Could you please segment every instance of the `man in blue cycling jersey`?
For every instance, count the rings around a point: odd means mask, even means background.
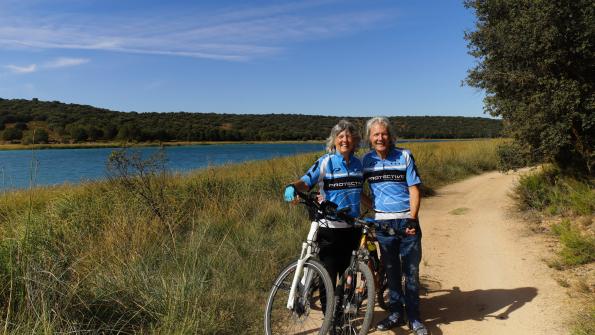
[[[366,125],[366,136],[372,149],[363,158],[364,180],[368,182],[373,206],[379,227],[376,232],[381,249],[387,276],[389,292],[389,316],[377,324],[378,330],[387,330],[405,324],[403,302],[410,327],[416,335],[428,335],[427,329],[421,321],[419,310],[419,266],[421,259],[421,242],[422,234],[418,221],[418,213],[420,205],[420,194],[419,187],[421,183],[412,154],[407,150],[395,147],[393,134],[388,118],[376,117],[369,120]],[[405,276],[405,288],[401,286],[401,277]]]

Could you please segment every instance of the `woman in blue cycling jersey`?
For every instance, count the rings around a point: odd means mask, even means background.
[[[363,180],[362,167],[360,160],[354,156],[354,152],[359,145],[360,137],[355,126],[350,121],[342,120],[333,127],[327,141],[327,149],[328,153],[319,158],[307,172],[304,176],[287,186],[284,193],[284,199],[289,202],[295,199],[295,190],[306,192],[317,186],[320,193],[321,200],[329,200],[337,205],[337,209],[350,208],[348,215],[352,217],[358,217],[360,213],[360,200]],[[335,220],[322,219],[318,231],[319,257],[336,285],[337,275],[341,275],[348,267],[352,251],[356,249],[361,230],[353,228],[351,224],[339,219]]]

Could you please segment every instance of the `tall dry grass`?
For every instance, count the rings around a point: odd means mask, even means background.
[[[150,202],[132,186],[118,179],[72,186],[36,189],[6,193],[0,196],[0,331],[7,333],[49,334],[66,332],[83,333],[228,334],[260,334],[264,299],[277,272],[285,263],[295,258],[308,226],[304,209],[283,204],[281,193],[283,186],[301,175],[317,157],[318,153],[200,170],[186,175],[148,175],[154,188]],[[475,173],[496,169],[496,141],[457,142],[407,145],[414,153],[426,187],[431,189]],[[161,208],[156,216],[155,206]]]

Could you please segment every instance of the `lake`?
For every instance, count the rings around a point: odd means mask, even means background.
[[[66,182],[73,183],[78,183],[82,181],[100,179],[106,177],[106,165],[109,155],[118,148],[96,148],[94,149],[55,149],[33,150],[12,150],[0,151],[0,190],[28,188],[32,179],[34,186],[61,184]],[[308,152],[323,151],[325,146],[321,143],[301,143],[293,144],[283,143],[281,144],[232,144],[179,146],[165,147],[168,169],[175,171],[184,171],[218,165],[241,162],[251,160],[260,160]],[[133,149],[140,151],[143,156],[147,156],[159,149],[155,147],[143,147]]]
[[[54,149],[32,150],[0,150],[0,190],[28,188],[30,186],[40,186],[60,184],[67,182],[74,183],[105,178],[107,160],[111,152],[120,148],[98,148],[86,149]],[[252,160],[262,160],[324,150],[324,143],[271,143],[269,144],[230,144],[196,145],[164,147],[167,159],[167,168],[173,171],[184,171],[232,163],[237,163]],[[158,147],[139,147],[132,149],[140,151],[144,158],[158,150]],[[435,139],[424,140],[400,140],[399,143],[412,142],[445,142],[453,140]]]

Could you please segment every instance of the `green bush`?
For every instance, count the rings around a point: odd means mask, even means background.
[[[23,131],[21,129],[15,128],[7,128],[3,131],[2,135],[2,139],[6,141],[21,140],[23,135]]]
[[[49,139],[49,135],[47,131],[44,129],[36,129],[34,132],[33,139],[34,143],[38,144],[41,143],[48,143]]]
[[[34,131],[30,132],[26,135],[23,137],[22,142],[24,144],[43,144],[48,143],[49,139],[49,135],[46,130],[42,129],[35,129]]]
[[[525,175],[521,177],[515,193],[520,209],[531,209],[539,211],[544,211],[549,214],[559,214],[592,215],[595,210],[595,193],[592,180],[583,180],[570,176],[566,176],[558,169],[550,166],[546,166],[539,172]]]
[[[561,258],[564,264],[569,265],[577,265],[586,264],[595,261],[595,237],[584,234],[568,220],[565,220],[560,223],[553,226],[551,231],[560,238],[560,241],[563,247],[560,253]]]
[[[503,172],[511,170],[516,170],[520,168],[528,166],[535,163],[535,159],[531,155],[530,151],[527,146],[523,146],[515,141],[513,142],[508,142],[500,144],[497,149],[498,161],[498,169]]]
[[[19,129],[23,131],[28,129],[28,127],[27,123],[23,122],[18,122],[14,124],[14,128]]]
[[[76,126],[72,126],[69,130],[69,134],[73,141],[77,142],[81,142],[87,140],[88,136],[87,130],[82,126],[78,125],[74,125]]]

